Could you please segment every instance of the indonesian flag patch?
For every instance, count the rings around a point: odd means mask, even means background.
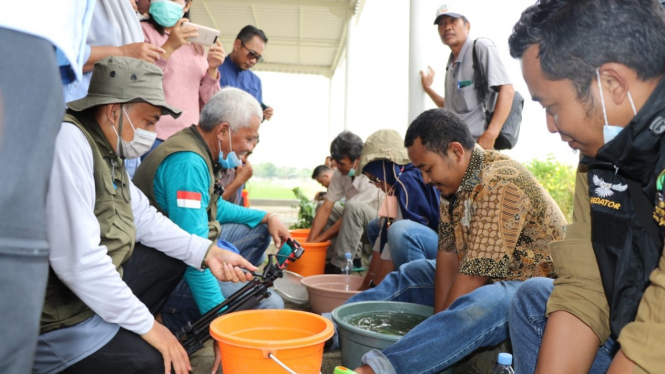
[[[201,193],[196,192],[182,191],[177,191],[177,207],[182,208],[201,209]]]

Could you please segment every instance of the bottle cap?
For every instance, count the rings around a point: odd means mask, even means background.
[[[511,365],[512,363],[512,355],[508,353],[499,353],[498,358],[498,363],[504,365]]]
[[[345,257],[347,260],[351,259],[352,255],[351,253],[345,253]]]

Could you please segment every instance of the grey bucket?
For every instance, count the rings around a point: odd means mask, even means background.
[[[347,317],[361,313],[385,311],[402,312],[431,317],[433,313],[433,307],[413,303],[386,301],[368,301],[363,302],[351,303],[342,305],[333,310],[332,315],[333,320],[337,325],[340,340],[342,365],[348,368],[354,368],[359,366],[363,355],[373,349],[377,349],[382,350],[390,346],[402,337],[378,333],[365,330],[350,325],[344,321]]]

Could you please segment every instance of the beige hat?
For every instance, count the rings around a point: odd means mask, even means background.
[[[438,25],[440,19],[444,16],[449,16],[453,18],[458,18],[465,17],[464,13],[462,13],[462,9],[458,8],[457,4],[451,2],[445,3],[440,6],[436,11],[436,17],[433,25]]]
[[[134,58],[114,56],[109,56],[95,63],[87,97],[67,103],[67,108],[78,112],[96,106],[117,103],[123,103],[144,102],[162,108],[162,114],[168,114],[175,118],[180,117],[181,111],[168,105],[165,100],[162,83],[163,73],[161,69],[154,64]]]
[[[409,161],[407,150],[404,146],[404,142],[402,137],[396,130],[379,130],[369,136],[365,142],[355,173],[355,175],[360,175],[363,171],[364,167],[369,163],[376,160],[389,160],[399,165],[405,165],[411,162]]]

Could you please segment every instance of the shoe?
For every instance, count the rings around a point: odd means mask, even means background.
[[[334,265],[330,263],[326,263],[325,266],[324,270],[324,274],[342,274],[341,269]]]

